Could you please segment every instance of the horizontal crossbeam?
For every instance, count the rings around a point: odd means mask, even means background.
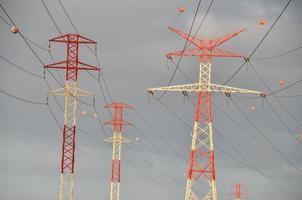
[[[230,94],[233,93],[252,94],[256,94],[263,95],[264,93],[262,92],[251,90],[233,87],[216,84],[192,83],[194,84],[188,84],[172,86],[165,87],[151,88],[147,89],[148,92],[152,91],[170,91],[189,92],[218,92]]]

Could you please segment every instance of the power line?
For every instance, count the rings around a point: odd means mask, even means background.
[[[64,12],[68,19],[71,24],[76,31],[78,34],[79,32],[77,28],[71,19],[71,18],[68,13],[63,4],[61,1],[62,0],[58,0],[59,3]]]
[[[26,99],[22,97],[17,96],[10,93],[1,89],[0,90],[1,93],[6,95],[17,100],[27,103],[39,105],[47,105],[47,103],[45,102],[40,102],[27,99]]]
[[[8,26],[12,26],[11,25],[5,18],[0,15],[0,17]]]
[[[293,119],[301,126],[302,126],[302,123],[294,116],[280,100],[275,95],[271,90],[268,85],[265,81],[257,71],[254,66],[250,63],[250,65],[252,69],[256,74],[263,84],[267,89],[267,90],[271,92],[271,94],[283,108],[291,117]],[[267,101],[272,109],[273,111],[279,119],[284,126],[288,129],[290,133],[294,136],[294,133],[292,131],[285,122],[276,111],[277,110],[273,109],[272,105]]]
[[[248,59],[245,59],[245,60],[239,68],[222,84],[224,85],[226,84],[233,79],[238,72],[242,69],[250,57],[253,56],[253,55],[258,49],[267,37],[279,20],[280,18],[283,14],[291,2],[293,0],[289,0],[276,19],[267,32],[261,40],[257,45],[256,47],[248,57],[247,57]]]
[[[285,156],[283,152],[276,147],[265,135],[253,122],[242,110],[236,102],[231,98],[230,98],[232,103],[233,103],[240,112],[249,123],[251,125],[255,128],[255,129],[262,137],[273,150],[274,148],[274,151],[296,170],[298,172],[302,174],[302,170],[295,165],[292,161]]]
[[[163,141],[172,152],[173,150],[173,152],[184,160],[186,160],[184,156],[176,150],[175,149],[172,145],[165,140],[154,128],[139,112],[135,110],[136,113],[143,122],[151,129],[153,133],[159,137],[161,141]]]
[[[41,0],[42,3],[48,15],[56,28],[58,32],[61,36],[63,35],[55,21],[49,10],[44,1],[45,0]]]
[[[9,64],[14,67],[32,76],[40,78],[43,78],[43,76],[33,73],[23,68],[18,65],[17,65],[6,58],[0,55],[1,60],[2,59]]]
[[[222,137],[225,142],[241,157],[241,159],[245,160],[245,161],[250,165],[246,167],[250,167],[248,168],[253,169],[261,175],[272,183],[279,188],[291,195],[297,198],[297,199],[301,199],[301,196],[298,195],[290,191],[281,185],[277,182],[274,180],[276,179],[270,176],[269,176],[262,171],[254,164],[250,161],[236,148],[235,147],[232,143],[229,142],[226,138],[220,131],[215,128],[217,133],[218,134]]]
[[[49,105],[48,103],[47,106],[53,119],[56,123],[60,131],[61,129],[62,131],[62,128],[60,124],[56,118],[54,113],[50,106]]]
[[[44,66],[44,64],[42,60],[34,50],[28,42],[23,34],[19,31],[18,32],[18,33],[23,39],[27,45],[34,54],[38,61]],[[15,26],[15,24],[11,17],[9,16],[7,12],[4,8],[0,2],[0,6],[2,10],[3,10],[5,14],[9,19],[11,23]]]
[[[275,97],[284,98],[289,98],[298,97],[302,97],[302,94],[297,94],[293,95],[281,95],[283,96],[279,95],[278,97],[278,95]]]
[[[284,91],[285,90],[286,90],[302,82],[302,79],[299,79],[295,81],[285,87],[283,87],[280,89],[273,91],[270,90],[271,92],[265,95],[266,97],[273,96],[276,94],[277,94]],[[245,97],[241,96],[243,97],[235,96],[240,98],[254,99],[263,98],[261,97]],[[278,97],[289,97],[302,96],[299,94],[295,95],[283,96],[275,96]],[[232,95],[234,96],[236,95]],[[250,62],[249,63],[250,65]]]
[[[251,138],[253,138],[259,142],[263,144],[263,141],[261,140],[257,137],[248,129],[244,127],[238,122],[235,120],[226,112],[217,104],[213,101],[213,105],[223,114],[231,121],[236,125],[242,130],[248,134]]]
[[[213,3],[214,3],[214,0],[211,0],[209,7],[208,7],[204,16],[202,20],[197,29],[197,30],[194,35],[193,38],[194,39],[198,33],[206,18],[211,8]],[[191,44],[190,42],[189,46]]]
[[[294,52],[302,48],[302,45],[301,45],[297,47],[292,49],[279,54],[273,55],[275,56],[261,57],[257,58],[253,58],[253,60],[267,60],[276,58],[284,56]]]
[[[162,167],[160,167],[161,162],[160,164],[159,162],[159,165],[156,165],[158,169],[159,172],[164,175],[172,178],[177,181],[177,182],[182,184],[183,183],[179,178],[174,175],[176,174],[170,174],[172,173]],[[144,155],[141,155],[143,151],[143,149],[142,148],[138,148],[140,147],[134,143],[135,148],[136,146],[137,151],[133,150],[138,153],[138,154],[144,161],[145,162],[150,164],[151,167],[154,163],[152,163],[148,160],[146,159]],[[159,170],[160,169],[162,170]]]
[[[173,192],[175,191],[172,188],[168,187],[167,186],[163,184],[155,178],[152,176],[146,173],[144,173],[146,172],[142,170],[132,163],[126,158],[124,158],[124,159],[128,165],[129,165],[134,168],[142,174],[147,177],[155,183],[161,186],[161,188],[166,188],[164,189],[169,190]]]
[[[138,126],[134,126],[135,130],[146,139],[146,141],[154,147],[154,149],[150,148],[148,149],[154,154],[155,154],[157,153],[153,150],[156,149],[161,153],[157,155],[159,155],[162,156],[163,160],[168,164],[170,165],[168,166],[172,166],[175,170],[179,170],[179,168],[182,173],[183,171],[184,170],[180,167],[179,167],[178,163],[176,163],[171,160],[166,156],[164,151],[161,149],[159,145],[157,145],[148,138],[141,130],[136,127]]]

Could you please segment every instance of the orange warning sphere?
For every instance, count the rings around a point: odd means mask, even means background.
[[[259,24],[262,26],[266,24],[266,20],[264,19],[260,19]]]
[[[256,109],[256,107],[255,106],[251,106],[250,109],[250,111],[254,112]]]
[[[11,32],[14,33],[18,33],[19,31],[19,29],[15,26],[13,25],[11,28]]]
[[[178,9],[179,12],[183,13],[185,10],[185,9],[184,5],[181,5]]]
[[[284,86],[285,82],[284,80],[280,80],[279,83],[280,86]]]
[[[302,139],[302,132],[300,135],[300,139]]]

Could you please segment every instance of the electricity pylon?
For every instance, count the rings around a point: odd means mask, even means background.
[[[76,123],[77,101],[78,96],[93,96],[93,93],[78,88],[78,74],[79,70],[95,70],[99,71],[99,69],[93,66],[84,63],[79,61],[78,52],[79,54],[79,44],[96,44],[96,42],[84,37],[77,34],[68,34],[48,40],[50,42],[67,43],[67,60],[45,66],[45,68],[50,69],[64,69],[66,72],[65,83],[65,87],[55,90],[49,92],[50,95],[65,96],[64,122],[62,150],[61,167],[60,187],[59,192],[59,200],[74,200],[74,171],[76,132]]]
[[[113,137],[110,137],[104,140],[107,142],[112,142],[113,147],[112,156],[112,169],[111,178],[110,195],[110,199],[108,200],[119,200],[120,196],[120,186],[121,154],[121,149],[122,143],[130,142],[131,141],[127,139],[122,136],[122,130],[123,126],[131,126],[132,124],[128,122],[123,120],[123,109],[128,108],[133,109],[132,107],[124,103],[119,102],[115,102],[105,106],[105,108],[113,108],[114,110],[114,119],[104,123],[109,125],[113,125]]]
[[[234,184],[234,193],[230,194],[236,199],[234,200],[237,200],[247,199],[246,187],[243,185],[239,183],[235,183],[237,184]]]
[[[217,200],[216,178],[215,171],[214,146],[213,139],[211,97],[213,92],[225,93],[228,97],[233,93],[256,94],[263,96],[263,93],[256,91],[232,87],[212,83],[211,78],[212,57],[245,57],[238,53],[229,52],[218,48],[217,47],[233,37],[244,31],[245,29],[240,30],[212,40],[202,40],[170,27],[168,28],[190,42],[197,47],[181,51],[177,51],[166,54],[169,59],[175,56],[196,56],[200,58],[200,67],[198,83],[189,84],[154,88],[149,88],[147,92],[153,94],[153,91],[179,91],[187,96],[187,92],[197,92],[197,101],[195,114],[194,127],[192,133],[192,142],[188,170],[186,191],[185,196],[185,200],[196,200],[200,199],[207,200]],[[208,188],[202,197],[196,196],[202,192],[200,191],[194,191],[193,187],[199,177],[203,177],[208,184]]]

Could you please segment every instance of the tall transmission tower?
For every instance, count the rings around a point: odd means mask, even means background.
[[[217,47],[245,30],[243,29],[212,40],[203,40],[193,37],[174,28],[169,27],[170,30],[176,33],[197,47],[194,48],[172,52],[167,54],[167,58],[171,59],[176,56],[196,56],[200,58],[200,64],[199,79],[197,83],[181,85],[153,88],[149,88],[148,92],[152,94],[155,91],[177,91],[181,92],[185,95],[189,92],[197,92],[197,99],[194,122],[194,127],[192,133],[192,141],[187,177],[187,183],[186,187],[185,200],[196,200],[200,199],[207,200],[217,200],[217,194],[216,183],[214,151],[211,103],[211,97],[213,92],[225,93],[228,97],[233,93],[256,94],[263,96],[263,93],[256,91],[238,88],[215,84],[211,82],[211,77],[212,57],[244,57],[243,55],[226,51],[218,48]],[[200,197],[196,195],[202,193],[201,188],[196,192],[197,180],[201,177],[207,184],[205,191]]]
[[[234,200],[240,200],[245,199],[247,198],[246,187],[243,185],[239,183],[235,183],[233,187],[234,187],[234,193],[230,194],[236,199]]]
[[[113,136],[106,139],[104,140],[107,142],[112,142],[113,147],[112,156],[112,171],[111,178],[110,199],[108,200],[119,200],[120,198],[120,181],[121,159],[121,149],[122,143],[130,142],[130,141],[122,136],[122,130],[123,126],[131,126],[132,124],[128,122],[123,120],[123,110],[127,108],[133,109],[132,107],[124,103],[119,102],[115,102],[105,106],[105,108],[110,108],[114,109],[114,119],[111,120],[107,122],[104,123],[108,125],[113,125]]]
[[[49,92],[50,95],[65,96],[64,123],[62,148],[61,171],[60,183],[59,196],[59,200],[74,200],[74,164],[75,158],[76,126],[77,100],[78,96],[93,96],[93,93],[78,88],[78,72],[81,70],[94,70],[99,71],[99,69],[93,66],[84,63],[79,60],[79,44],[96,44],[96,42],[84,37],[77,34],[66,34],[49,40],[49,42],[67,43],[67,60],[59,62],[45,66],[46,69],[64,69],[66,72],[65,83],[65,87],[55,90]]]

